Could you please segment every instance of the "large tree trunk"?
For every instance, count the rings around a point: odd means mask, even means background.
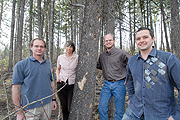
[[[171,44],[172,48],[171,46],[172,51],[178,58],[179,60],[180,58],[180,33],[179,35],[180,28],[179,13],[178,4],[178,0],[170,0],[169,3],[170,1],[171,15],[171,31],[170,36],[171,40]]]
[[[94,95],[96,75],[96,68],[98,52],[98,45],[100,29],[100,21],[99,21],[101,17],[101,0],[94,0],[90,1],[86,1],[85,14],[84,22],[83,27],[82,39],[81,41],[79,55],[79,61],[77,71],[77,75],[75,84],[73,97],[69,119],[70,120],[76,120],[74,119],[81,120],[91,120],[91,116],[93,111],[94,101]]]
[[[9,55],[9,62],[8,71],[10,72],[14,71],[12,70],[13,66],[13,44],[14,34],[15,20],[15,12],[16,0],[13,0],[12,13],[11,27],[11,33],[10,42]]]

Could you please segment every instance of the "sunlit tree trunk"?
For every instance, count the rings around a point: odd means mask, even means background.
[[[44,6],[45,11],[46,15],[45,13],[46,18],[45,23],[45,39],[47,47],[46,46],[46,51],[45,56],[48,61],[49,59],[49,24],[50,18],[49,20],[50,16],[49,18],[50,14],[50,6],[49,8],[50,4],[50,0],[46,0],[48,1],[44,2],[44,4],[45,8]]]
[[[1,0],[1,5],[0,18],[0,36],[1,38],[2,29],[1,31],[1,26],[2,18],[4,7],[4,0]]]
[[[140,0],[137,0],[137,4],[140,17],[141,26],[143,26],[143,21],[141,8],[139,7],[141,7],[140,4]]]
[[[104,24],[105,18],[104,11],[105,13],[104,9],[105,5],[103,4],[102,5],[102,11],[101,20],[101,25],[100,23],[101,27],[100,42],[100,52],[99,53],[103,52],[104,50],[104,42],[103,44],[104,38],[103,39],[104,36],[104,26],[105,28]],[[102,0],[103,2],[104,3],[105,1],[106,0]]]
[[[165,51],[165,48],[163,40],[163,26],[162,15],[161,18],[161,48],[160,46],[161,50]]]
[[[77,24],[77,7],[75,7],[74,10],[74,17],[73,24],[74,22],[73,27],[73,33],[74,39],[73,39],[75,46],[76,44],[77,40],[76,42],[77,32],[76,33],[77,28],[76,30]],[[77,0],[74,0],[75,3],[77,3]],[[76,51],[75,50],[75,52],[76,52]]]
[[[39,28],[38,33],[38,37],[41,38],[42,38],[42,31],[41,33],[42,29],[42,25],[40,24],[42,24],[41,13],[41,0],[37,0],[38,14],[38,30]]]
[[[9,55],[9,62],[8,71],[10,72],[14,71],[12,70],[13,66],[13,43],[14,35],[15,21],[15,12],[16,0],[13,0],[12,10],[12,14],[11,27],[11,33],[10,40]]]
[[[50,54],[49,55],[50,59],[49,59],[52,63],[53,61],[53,39],[54,41],[53,36],[54,21],[54,2],[56,1],[52,0],[51,0],[50,5],[50,16],[49,29],[49,48]]]
[[[18,22],[19,20],[18,27],[17,42],[17,61],[23,60],[22,59],[22,40],[23,30],[24,16],[24,12],[25,0],[21,0],[19,1],[20,3],[20,7],[19,18]]]
[[[135,13],[136,9],[135,11],[136,7],[135,4],[136,6],[136,0],[134,0],[133,4],[134,8],[133,6],[134,11],[133,14],[134,14],[134,18],[132,19],[134,19],[133,24],[134,22],[133,28],[134,26],[133,31],[133,36],[134,38],[132,39],[133,41],[131,49],[132,47],[132,54],[133,56],[135,52],[135,48],[136,34],[136,26],[135,28],[136,21],[135,23],[136,19],[136,11]]]
[[[29,40],[30,42],[33,38],[32,37],[32,29],[33,23],[32,25],[33,13],[33,0],[30,0],[29,4],[30,4],[29,17]],[[30,48],[29,47],[30,55],[32,55],[32,52]],[[30,45],[29,44],[29,46],[30,46]]]
[[[82,31],[83,25],[82,20],[83,22],[83,17],[84,11],[83,13],[84,8],[82,7],[80,7],[79,10],[79,40],[77,44],[78,44],[77,48],[79,52],[79,44],[81,43],[82,37]],[[79,3],[82,4],[83,4],[83,0],[79,0]]]
[[[129,7],[128,10],[129,10],[129,30],[130,30],[130,33],[129,33],[129,40],[130,40],[130,50],[131,50],[131,54],[133,54],[133,41],[132,41],[132,24],[131,23],[132,23],[132,19],[131,19],[131,1],[129,0]],[[135,12],[135,11],[134,12]],[[135,16],[134,16],[135,17]],[[135,18],[134,19],[135,19]]]
[[[162,18],[164,28],[164,32],[166,43],[166,48],[169,53],[170,51],[170,47],[167,34],[167,29],[165,19],[164,6],[163,8],[162,0],[160,0],[160,6]]]

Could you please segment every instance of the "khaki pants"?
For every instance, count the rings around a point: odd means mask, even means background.
[[[52,108],[52,102],[51,102],[47,104],[42,107],[43,106],[36,108],[27,110],[26,114],[25,112],[26,120],[48,120],[48,117],[50,119],[51,118]]]

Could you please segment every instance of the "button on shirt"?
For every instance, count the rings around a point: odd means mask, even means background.
[[[99,57],[99,59],[97,63],[97,69],[101,69],[103,71],[103,75],[106,80],[120,80],[125,78],[126,76],[126,67],[128,60],[131,56],[130,54],[125,51],[121,49],[116,48],[114,47],[113,49],[108,52],[107,50],[101,53]]]
[[[131,109],[138,118],[140,118],[143,113],[145,117],[145,120],[165,120],[172,115],[172,117],[176,120],[180,119],[180,102],[178,97],[178,105],[176,105],[176,101],[174,97],[174,87],[177,87],[178,91],[180,88],[180,62],[177,57],[173,54],[171,53],[158,50],[154,47],[153,49],[146,60],[143,59],[139,53],[129,59],[127,67],[127,77],[126,77],[130,103],[129,104],[130,109]]]
[[[78,56],[77,54],[73,54],[71,58],[70,59],[69,61],[67,57],[65,54],[63,54],[59,56],[57,62],[57,67],[61,67],[59,76],[61,81],[66,82],[68,78],[68,83],[69,85],[74,84],[75,84],[76,70],[78,62]]]

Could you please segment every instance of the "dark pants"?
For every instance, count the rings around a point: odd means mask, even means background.
[[[73,85],[69,85],[67,84],[62,90],[58,92],[58,96],[60,100],[61,104],[62,111],[63,115],[63,120],[68,120],[68,118],[70,111],[70,107],[72,100],[73,93],[74,83]],[[65,83],[63,82],[60,83],[60,82],[57,83],[57,87],[58,91],[62,86],[64,86]]]

